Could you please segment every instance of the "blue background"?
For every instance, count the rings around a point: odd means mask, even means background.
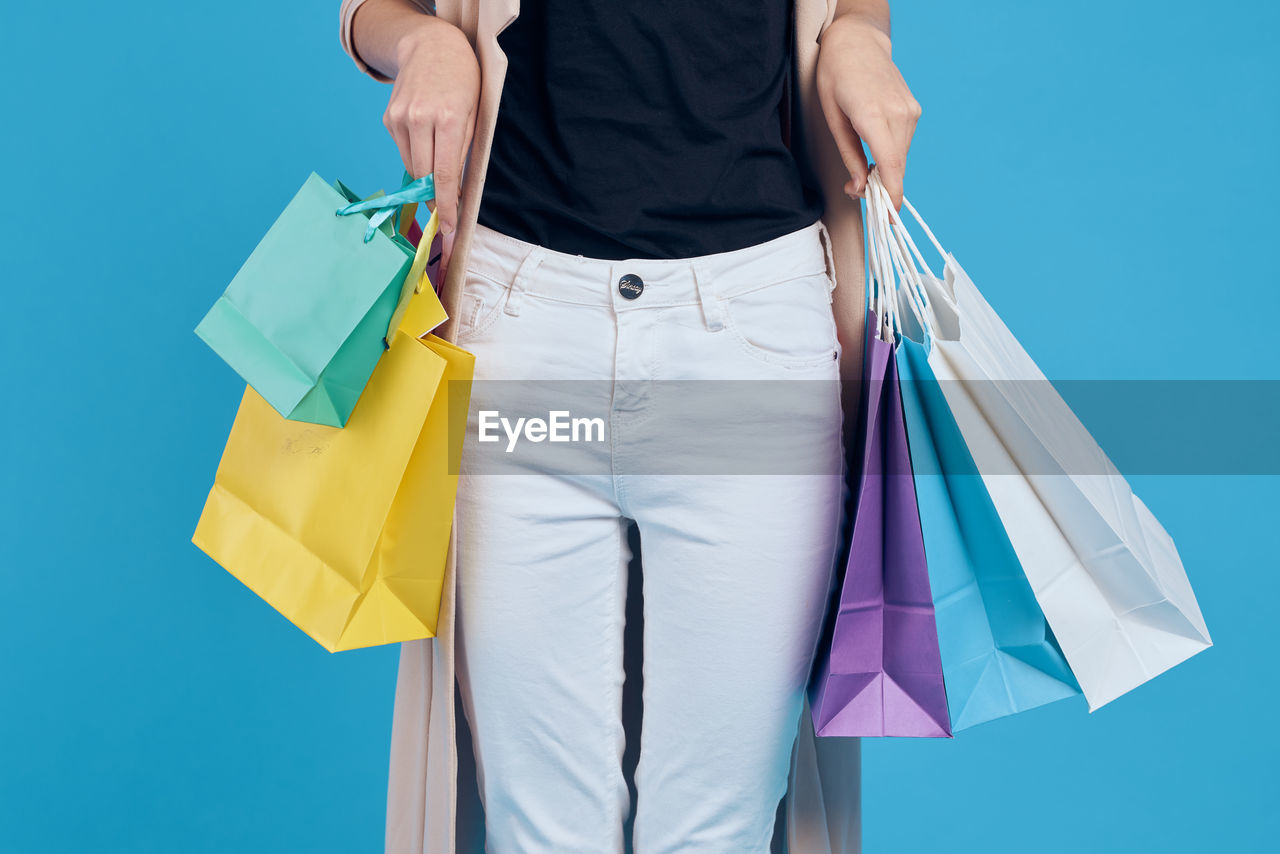
[[[191,331],[310,169],[368,190],[396,183],[402,167],[379,120],[389,89],[361,76],[337,46],[337,0],[248,3],[77,2],[8,4],[0,148],[5,174],[0,362],[4,365],[0,667],[0,849],[13,852],[380,851],[397,647],[328,655],[189,543],[243,385]],[[895,3],[895,57],[925,110],[910,157],[907,192],[1051,378],[1280,378],[1272,329],[1280,304],[1274,266],[1280,137],[1278,6],[1261,2]],[[954,742],[885,740],[865,744],[866,851],[1262,851],[1276,811],[1274,629],[1280,589],[1275,542],[1280,482],[1274,477],[1138,476],[1133,484],[1177,540],[1217,646],[1093,715],[1070,702],[962,733]]]

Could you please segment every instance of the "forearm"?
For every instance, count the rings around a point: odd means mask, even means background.
[[[435,5],[425,1],[420,4],[411,0],[366,0],[357,8],[351,23],[353,44],[357,53],[369,66],[391,79],[395,78],[414,39],[429,26],[452,26],[434,16],[423,7]]]
[[[838,0],[832,23],[844,18],[864,25],[868,25],[882,33],[886,41],[890,38],[890,10],[888,0]]]

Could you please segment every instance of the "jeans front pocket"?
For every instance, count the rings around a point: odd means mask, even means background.
[[[467,271],[459,301],[456,340],[459,345],[487,331],[503,313],[503,308],[510,294],[510,284],[473,270]]]
[[[773,283],[725,298],[726,328],[748,355],[765,364],[789,368],[808,367],[835,360],[838,353],[837,331],[831,304],[831,279],[824,271]]]

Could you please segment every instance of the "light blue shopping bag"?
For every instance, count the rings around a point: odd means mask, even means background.
[[[934,606],[948,703],[953,732],[1079,694],[1080,689],[1049,627],[941,389],[928,364],[925,346],[902,335],[897,350],[901,391]]]
[[[414,181],[406,172],[404,186],[390,195],[378,195],[362,201],[340,182],[329,184],[312,172],[194,331],[284,418],[343,428],[386,348],[385,338],[403,312],[414,283],[406,283],[416,248],[396,229],[401,209],[434,198],[434,178],[429,175]]]

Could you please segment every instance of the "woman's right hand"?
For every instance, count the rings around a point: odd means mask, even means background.
[[[397,71],[383,121],[394,139],[405,166],[415,179],[433,172],[436,197],[432,210],[438,210],[443,249],[439,274],[442,279],[452,253],[456,227],[462,168],[474,134],[481,81],[480,64],[466,35],[454,25],[433,16],[421,15],[399,38],[395,47]]]

